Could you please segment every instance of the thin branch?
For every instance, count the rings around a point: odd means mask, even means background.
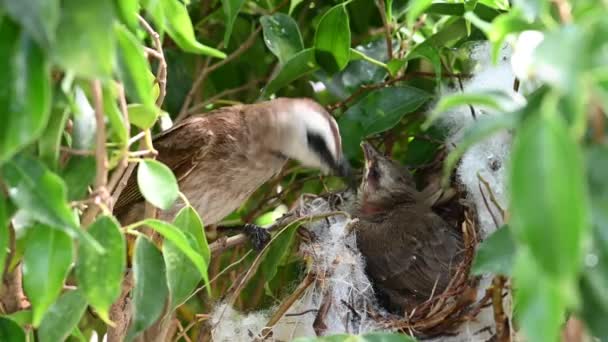
[[[235,94],[242,91],[249,89],[262,82],[262,79],[255,79],[242,86],[235,88],[227,89],[220,92],[200,103],[194,105],[187,111],[187,115],[193,114],[202,109],[206,106],[224,97]]]
[[[101,204],[105,206],[109,197],[106,187],[108,179],[108,165],[106,149],[106,137],[101,84],[99,80],[96,80],[91,82],[95,110],[96,128],[96,144],[95,148],[96,166],[95,189],[93,194],[95,204]],[[91,205],[83,215],[82,221],[82,225],[86,227],[92,222],[99,212],[99,205]]]
[[[109,204],[110,204],[110,210],[113,210],[114,202],[115,204],[117,199],[118,198],[114,199],[114,194],[119,182],[123,176],[129,165],[128,160],[129,143],[124,148],[122,152],[122,157],[117,168],[113,172],[112,176],[109,181],[108,186],[108,190],[112,195],[112,199]],[[121,112],[123,116],[123,124],[124,122],[126,133],[130,132],[130,126],[126,101],[124,88],[122,84],[120,84],[118,90],[119,88],[119,101]]]
[[[157,81],[159,85],[159,95],[157,99],[156,104],[160,109],[164,101],[166,94],[167,72],[167,66],[162,47],[159,34],[146,22],[144,18],[138,15],[139,22],[146,30],[152,38],[154,42],[156,52],[157,53],[153,55],[158,59],[159,63],[156,76]]]
[[[309,272],[304,279],[293,292],[293,293],[286,298],[279,306],[275,312],[269,320],[266,325],[268,329],[272,328],[284,315],[291,307],[304,293],[308,287],[312,284],[316,277],[312,272]],[[263,332],[263,336],[268,334]]]
[[[89,150],[83,150],[71,148],[65,146],[61,146],[60,149],[61,152],[64,152],[68,154],[82,156],[93,156],[95,155],[95,151]]]
[[[203,69],[202,71],[194,82],[186,97],[175,122],[178,122],[185,118],[188,114],[188,109],[192,101],[195,94],[199,89],[203,81],[210,73],[235,59],[251,47],[255,41],[262,28],[259,26],[254,30],[243,44],[224,59],[219,61],[208,67]]]
[[[393,56],[392,44],[392,40],[391,36],[392,36],[390,25],[386,16],[386,8],[385,1],[383,0],[378,0],[377,2],[377,6],[379,10],[384,27],[386,43],[387,45],[387,53],[388,61],[392,60]]]

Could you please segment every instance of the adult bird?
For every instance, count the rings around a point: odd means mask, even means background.
[[[365,168],[354,205],[353,216],[359,219],[354,225],[357,246],[364,257],[366,264],[365,269],[376,288],[388,300],[388,309],[399,314],[410,311],[417,305],[430,298],[432,294],[440,294],[447,287],[454,269],[461,257],[463,245],[461,236],[426,204],[422,194],[416,190],[414,179],[407,168],[384,156],[367,143],[362,143],[365,160]]]
[[[176,176],[180,190],[199,214],[206,225],[215,224],[239,207],[259,187],[278,173],[289,159],[297,160],[304,166],[320,169],[324,173],[331,173],[342,176],[349,175],[349,166],[343,156],[339,128],[333,117],[319,104],[312,100],[303,98],[278,98],[266,102],[230,106],[221,108],[205,114],[189,117],[154,138],[153,145],[158,152],[157,159],[169,167]],[[143,218],[145,202],[138,188],[135,175],[133,175],[117,201],[114,212],[122,224],[128,224]],[[252,236],[263,236],[258,244],[253,238],[254,247],[260,249],[269,238],[263,229],[253,225],[246,225],[245,231]],[[160,213],[159,219],[171,220],[184,203],[179,199],[173,207]]]

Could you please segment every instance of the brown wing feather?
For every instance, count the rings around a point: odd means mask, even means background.
[[[173,172],[179,182],[193,170],[212,144],[215,138],[212,128],[208,126],[208,117],[198,116],[194,116],[186,119],[165,132],[163,132],[154,138],[153,144],[158,153],[157,159],[169,167]],[[137,167],[129,179],[127,184],[115,206],[115,212],[119,213],[128,208],[133,204],[143,200],[137,184]]]

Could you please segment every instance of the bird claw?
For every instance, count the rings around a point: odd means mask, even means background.
[[[254,224],[245,224],[243,228],[244,233],[247,235],[256,251],[261,251],[271,239],[271,235],[266,229]]]

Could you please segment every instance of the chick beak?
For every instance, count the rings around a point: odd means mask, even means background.
[[[360,145],[363,151],[365,160],[366,161],[366,165],[374,161],[379,154],[379,153],[372,145],[365,141],[362,141]]]

